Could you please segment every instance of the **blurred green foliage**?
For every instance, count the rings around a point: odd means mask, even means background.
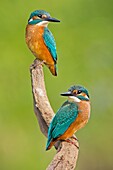
[[[113,89],[113,0],[85,0],[45,1],[46,0],[38,1],[37,0],[31,1],[24,0],[14,1],[3,0],[0,4],[0,45],[1,49],[0,66],[0,170],[32,170],[45,170],[55,153],[54,147],[51,151],[46,152],[45,149],[46,139],[42,134],[38,126],[37,120],[34,114],[33,109],[29,68],[34,59],[34,57],[28,49],[25,43],[25,29],[27,22],[30,13],[36,9],[43,9],[49,12],[52,16],[61,20],[61,23],[57,24],[50,24],[49,27],[52,32],[53,33],[57,43],[58,59],[58,77],[53,77],[47,68],[44,67],[45,75],[45,79],[48,95],[52,106],[56,112],[62,103],[66,99],[60,96],[60,92],[67,90],[72,84],[81,84],[88,88],[89,92],[90,92],[92,105],[91,118],[87,126],[76,134],[80,142],[80,149],[77,170],[85,170],[89,169],[94,170],[109,170],[113,169]]]

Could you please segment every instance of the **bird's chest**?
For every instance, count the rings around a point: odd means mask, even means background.
[[[81,101],[78,105],[78,117],[77,117],[75,122],[77,130],[78,129],[79,129],[85,126],[85,125],[88,121],[90,116],[90,103],[85,101]]]
[[[62,137],[59,138],[64,140],[70,137],[78,130],[85,126],[86,122],[87,123],[90,116],[90,104],[89,102],[81,101],[82,102],[78,103],[78,115],[74,122],[73,122],[62,136]]]
[[[43,40],[44,27],[40,27],[33,25],[28,25],[26,29],[26,42],[31,51],[36,55],[40,55],[43,50],[44,47],[45,49],[44,38]]]
[[[71,137],[77,130],[78,130],[85,126],[89,119],[90,115],[90,103],[85,101],[80,101],[82,102],[78,103],[78,115],[74,122],[73,122],[69,128],[69,130],[68,130],[70,134]]]

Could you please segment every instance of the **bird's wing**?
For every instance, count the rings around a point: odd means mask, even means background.
[[[69,101],[65,102],[62,106],[58,111],[50,124],[48,134],[49,142],[52,139],[57,138],[62,135],[75,120],[77,118],[78,112],[78,108],[76,104],[71,102],[67,102]]]
[[[56,44],[54,38],[52,34],[46,26],[44,29],[44,34],[43,35],[44,41],[47,47],[53,58],[56,63],[57,60],[57,55],[56,48]]]

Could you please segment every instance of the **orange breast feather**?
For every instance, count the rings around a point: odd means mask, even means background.
[[[43,26],[38,27],[37,25],[28,25],[26,29],[26,42],[29,48],[35,56],[36,57],[41,60],[44,61],[45,64],[50,65],[54,65],[54,61],[49,51],[44,42],[43,36],[44,28]]]

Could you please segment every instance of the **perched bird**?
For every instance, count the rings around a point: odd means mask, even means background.
[[[90,116],[90,106],[89,95],[87,89],[82,86],[76,85],[78,86],[73,86],[69,88],[68,92],[63,93],[60,95],[64,96],[68,96],[68,100],[65,102],[63,104],[57,112],[50,124],[48,131],[48,138],[46,148],[46,150],[49,150],[54,145],[56,141],[61,140],[67,140],[67,142],[72,143],[70,142],[69,142],[69,138],[72,137],[73,134],[81,128],[85,126],[86,122],[87,123]]]
[[[57,67],[56,69],[57,59],[56,44],[54,38],[52,34],[47,27],[49,22],[60,22],[60,21],[56,19],[51,17],[49,13],[43,10],[37,10],[33,12],[32,12],[28,20],[28,23],[26,29],[26,42],[29,48],[34,55],[34,56],[45,63],[49,68],[51,72],[54,76],[57,76]]]

